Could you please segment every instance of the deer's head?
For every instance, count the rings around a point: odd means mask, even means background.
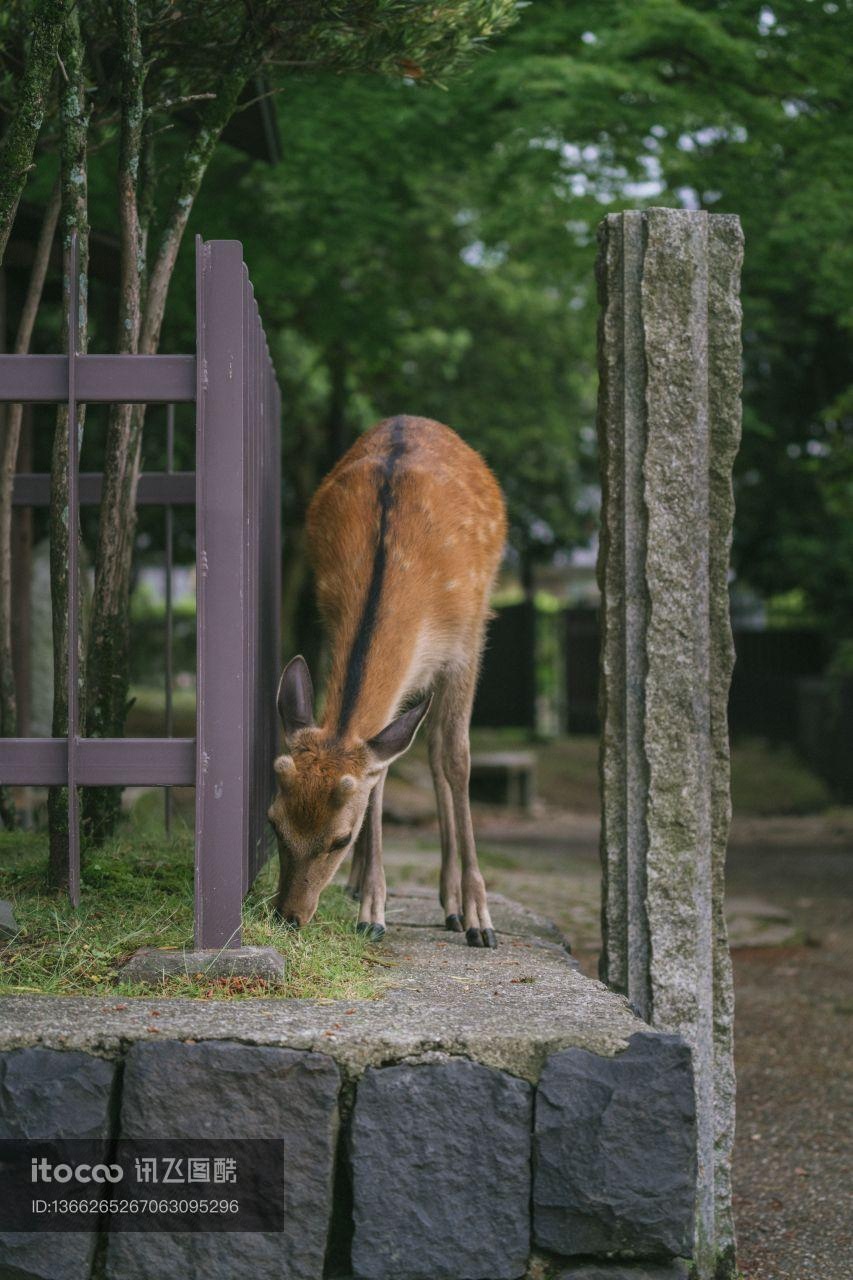
[[[344,742],[332,732],[314,725],[313,686],[307,665],[301,656],[290,660],[280,680],[277,703],[285,734],[287,753],[275,761],[278,788],[267,814],[277,837],[280,862],[280,880],[276,911],[291,927],[300,928],[314,916],[321,891],[330,883],[360,831],[374,785],[390,763],[408,749],[428,709],[429,700],[404,712],[371,740],[348,739]]]

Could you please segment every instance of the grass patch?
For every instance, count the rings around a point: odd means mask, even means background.
[[[158,736],[164,732],[165,720],[165,696],[162,689],[136,684],[131,691],[132,703],[127,719],[125,731],[128,736]],[[176,688],[172,696],[175,736],[195,736],[196,697],[195,690]]]
[[[193,859],[191,834],[186,830],[167,840],[148,811],[122,828],[121,833],[101,849],[89,851],[85,859],[80,909],[74,911],[65,895],[46,890],[47,840],[42,834],[0,833],[0,897],[11,899],[21,932],[0,948],[0,994],[38,993],[59,995],[178,996],[208,999],[229,999],[254,997],[341,999],[371,998],[378,994],[374,947],[355,932],[354,906],[336,885],[325,891],[315,921],[295,935],[272,919],[271,905],[276,886],[276,869],[271,861],[261,873],[243,907],[243,941],[248,945],[273,946],[286,957],[287,979],[278,985],[242,978],[213,978],[202,975],[169,978],[156,986],[121,981],[117,969],[141,946],[183,948],[193,945]]]
[[[477,849],[478,859],[481,867],[490,870],[501,870],[514,871],[525,870],[530,861],[528,857],[483,845],[478,844]]]
[[[735,814],[764,816],[781,815],[797,815],[823,812],[829,808],[831,801],[829,789],[820,777],[814,774],[791,747],[769,743],[756,739],[745,739],[734,744],[732,750],[732,803]]]
[[[804,762],[792,747],[770,743],[760,739],[738,739],[732,744],[731,763],[733,811],[740,816],[783,816],[826,812],[832,803],[828,787]],[[594,736],[569,736],[539,743],[517,730],[475,730],[471,733],[472,751],[527,749],[536,753],[537,795],[549,805],[578,812],[598,812],[598,738]]]

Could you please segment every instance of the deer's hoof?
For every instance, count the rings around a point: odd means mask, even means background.
[[[473,927],[466,930],[466,939],[468,946],[473,947],[492,949],[497,948],[497,941],[494,929],[490,927],[481,930]]]
[[[365,921],[361,921],[357,923],[356,930],[358,934],[365,936],[368,941],[375,942],[380,941],[385,935],[386,930],[383,924]]]
[[[461,933],[464,927],[461,917],[457,914],[449,914],[445,920],[445,929],[452,932]]]

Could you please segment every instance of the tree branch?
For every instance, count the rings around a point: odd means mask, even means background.
[[[35,148],[43,122],[61,33],[66,16],[67,0],[38,0],[32,20],[32,36],[24,73],[16,93],[15,110],[0,143],[0,263],[2,263],[21,193],[32,165]]]

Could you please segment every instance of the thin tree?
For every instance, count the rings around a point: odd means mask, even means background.
[[[7,406],[0,448],[0,736],[13,736],[19,731],[12,649],[12,588],[11,565],[12,504],[14,479],[20,441],[23,407],[19,402]],[[15,354],[25,354],[29,352],[34,327],[40,305],[59,213],[60,194],[58,183],[45,209],[30,274],[27,291],[17,330],[13,349]],[[15,825],[14,806],[6,788],[0,788],[0,819],[8,828]]]
[[[78,234],[79,308],[78,320],[80,354],[86,351],[88,336],[88,229],[87,152],[89,117],[86,101],[84,50],[81,34],[79,9],[76,5],[68,15],[60,47],[65,77],[60,100],[60,217],[63,248],[67,254],[74,233]],[[68,724],[68,689],[67,678],[69,550],[72,538],[79,538],[79,525],[71,525],[69,514],[68,473],[68,405],[58,408],[52,455],[50,513],[50,554],[54,681],[52,735],[60,738],[77,728]],[[49,840],[49,880],[56,887],[67,885],[68,863],[67,787],[51,787],[48,794]],[[68,311],[72,284],[66,269],[63,273],[62,345],[68,342]],[[84,406],[78,406],[78,433],[82,434]],[[81,644],[81,680],[83,669]]]

